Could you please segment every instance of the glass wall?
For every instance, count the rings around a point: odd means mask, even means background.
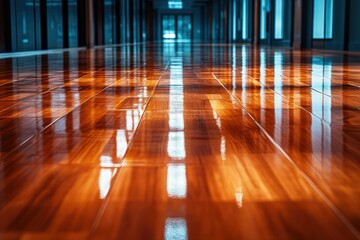
[[[62,48],[63,46],[63,30],[62,9],[62,0],[47,0],[47,5],[46,3],[47,11],[47,32],[48,48]]]
[[[232,40],[235,41],[236,41],[237,37],[236,34],[237,36],[237,10],[236,12],[237,8],[237,0],[233,0],[232,13]]]
[[[163,15],[162,20],[162,35],[163,39],[174,39],[176,38],[175,21],[175,15]]]
[[[133,34],[132,38],[133,42],[139,42],[140,40],[140,20],[139,22],[140,5],[139,0],[132,0],[132,7],[133,11],[132,16],[132,36]]]
[[[248,31],[249,21],[248,22],[249,16],[249,0],[243,0],[242,11],[242,39],[244,40],[248,39],[249,35]]]
[[[68,0],[68,21],[69,47],[77,47],[78,45],[78,15],[77,0]]]
[[[104,44],[115,44],[116,42],[116,22],[115,1],[113,0],[105,0],[104,3]]]
[[[270,5],[270,0],[261,0],[260,11],[260,39],[265,40],[263,39],[267,39],[268,35],[268,17],[270,12],[270,8],[271,4]]]
[[[190,40],[191,39],[192,31],[191,16],[189,15],[178,15],[177,18],[177,34],[176,34],[178,39],[186,40]]]
[[[284,35],[284,0],[275,0],[275,17],[274,22],[275,20],[274,27],[274,38],[277,39],[283,39]]]
[[[120,42],[123,43],[127,41],[127,13],[127,1],[121,1],[120,4],[120,10],[119,8],[120,14],[119,26],[120,36]]]
[[[313,38],[316,39],[331,39],[333,35],[333,0],[314,0],[313,13]]]
[[[15,14],[15,29],[13,30],[15,34],[13,45],[16,46],[16,51],[36,50],[36,40],[37,42],[36,33],[36,20],[35,13],[36,8],[39,9],[39,2],[32,0],[17,0],[13,2]]]

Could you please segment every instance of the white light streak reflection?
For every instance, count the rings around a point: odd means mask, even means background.
[[[219,117],[218,116],[218,115],[214,109],[213,111],[213,116],[215,120],[217,127],[218,125],[219,130],[221,130],[221,121]]]
[[[281,52],[275,52],[274,57],[274,86],[274,90],[276,93],[274,95],[274,100],[275,122],[278,127],[282,124],[282,104],[283,100],[282,97],[283,75],[283,57]],[[282,133],[281,128],[276,128],[275,133],[274,139],[279,143],[281,143],[282,137],[281,139]]]
[[[322,119],[331,124],[331,108],[332,104],[331,99],[331,83],[332,65],[329,63],[325,63],[323,58],[317,57],[313,57],[312,62],[312,71],[311,88],[315,90],[311,95],[312,113]]]
[[[222,160],[226,160],[226,140],[224,136],[222,136],[221,139],[221,143],[220,148],[221,156]]]
[[[168,144],[167,149],[169,158],[174,158],[180,160],[186,157],[185,143],[184,128],[184,112],[183,81],[183,63],[182,57],[172,57],[170,67],[170,83],[169,106],[169,123]]]
[[[130,110],[126,111],[126,130],[134,130],[139,121],[141,113],[140,114],[140,110]]]
[[[243,189],[244,188],[240,187],[236,190],[235,195],[235,197],[238,207],[241,208],[243,207]]]
[[[171,131],[180,131],[184,130],[184,117],[182,112],[170,112],[169,115],[169,127]]]
[[[169,132],[168,137],[168,147],[167,149],[169,157],[173,158],[182,159],[186,157],[185,142],[184,132],[180,131],[182,132]]]
[[[100,171],[99,181],[98,185],[99,189],[99,195],[100,199],[105,199],[109,192],[111,185],[112,180],[117,171],[117,169],[103,168]]]
[[[109,156],[101,156],[100,159],[100,166],[103,167],[111,167],[113,166],[113,162],[111,157]]]
[[[166,220],[165,227],[165,234],[164,239],[167,240],[186,240],[188,239],[187,232],[187,227],[185,219],[181,218],[169,218]]]
[[[242,66],[241,70],[242,74],[242,78],[241,76],[242,82],[242,101],[244,105],[246,105],[247,99],[247,97],[245,93],[246,92],[247,80],[247,68],[248,54],[246,46],[243,46],[242,49],[241,53],[242,57],[241,56]]]
[[[236,57],[237,57],[236,50],[236,46],[233,46],[232,51],[232,91],[234,95],[236,92],[237,85],[236,80],[237,76],[236,71],[237,64]]]
[[[167,173],[167,193],[169,198],[182,199],[186,198],[187,187],[186,172],[186,166],[183,164],[171,164],[168,166]]]
[[[116,134],[116,149],[117,157],[118,159],[122,159],[124,156],[127,149],[128,144],[126,136],[126,132],[122,130],[118,130]]]
[[[265,86],[266,84],[266,53],[264,49],[261,49],[260,52],[260,84],[261,82],[262,86]]]

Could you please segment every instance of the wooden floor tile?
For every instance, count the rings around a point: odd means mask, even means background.
[[[359,55],[340,52],[297,51],[283,48],[253,48],[245,45],[185,43],[147,43],[142,45],[76,50],[45,54],[0,59],[0,239],[11,239],[288,239],[360,239],[360,149],[360,120]]]

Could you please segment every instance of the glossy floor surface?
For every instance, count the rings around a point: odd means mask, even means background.
[[[286,49],[258,48],[236,45],[173,44],[169,43],[104,48],[0,59],[0,239],[275,239],[359,239],[360,223],[360,55],[312,51],[293,51]]]

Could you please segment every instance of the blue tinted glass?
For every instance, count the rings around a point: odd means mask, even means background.
[[[237,7],[236,2],[238,0],[233,0],[233,24],[232,22],[233,26],[232,25],[233,29],[233,40],[236,40],[236,28],[237,16],[236,12],[237,8],[235,7]]]
[[[332,38],[333,28],[333,0],[327,0],[326,3],[326,17],[325,34],[325,38]]]
[[[267,37],[267,14],[270,10],[270,0],[261,0],[260,20],[260,39],[266,39]]]
[[[324,38],[324,34],[325,8],[325,0],[314,0],[313,20],[313,38],[317,39],[321,39]]]
[[[247,39],[248,37],[248,0],[243,0],[243,13],[242,30],[242,39]]]
[[[275,3],[275,30],[275,39],[281,39],[283,38],[284,20],[284,0],[276,0]]]
[[[313,38],[316,39],[328,39],[332,38],[333,30],[333,0],[314,0],[313,21]]]
[[[75,0],[69,0],[68,3],[69,12],[68,16],[69,22],[68,24],[69,28],[69,47],[77,47],[78,45],[78,26],[77,15],[78,17],[77,10],[77,1]]]
[[[112,0],[107,0],[105,1],[104,2],[104,38],[105,36],[104,43],[107,44],[114,44],[115,42],[115,35],[116,35],[114,31],[115,29],[115,22],[114,24],[115,18],[115,2]]]
[[[164,15],[162,20],[163,34],[162,34],[164,39],[174,39],[176,38],[175,25],[175,16],[173,15]]]

